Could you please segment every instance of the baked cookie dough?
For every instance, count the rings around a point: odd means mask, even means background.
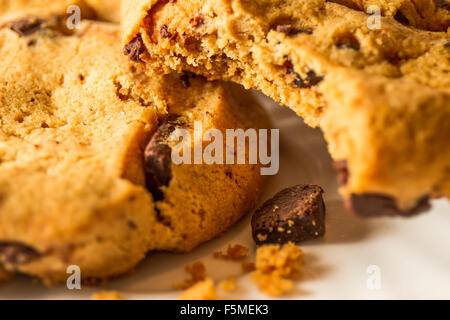
[[[331,153],[341,170],[343,185],[341,189],[350,210],[365,216],[399,214],[407,217],[428,208],[428,198],[434,196],[450,196],[450,140],[450,38],[447,30],[450,16],[448,2],[412,1],[344,1],[347,5],[321,0],[210,0],[176,1],[134,0],[123,2],[124,52],[132,59],[146,65],[148,74],[166,73],[172,70],[186,70],[200,74],[210,79],[226,79],[257,89],[294,110],[312,126],[320,126],[324,133]],[[369,23],[373,17],[362,11],[369,3],[379,5],[383,10],[379,29]]]
[[[66,272],[68,265],[80,266],[83,280],[106,278],[122,274],[135,266],[151,250],[185,252],[225,231],[253,207],[260,195],[264,180],[259,165],[175,164],[169,159],[172,143],[164,132],[176,128],[186,129],[193,137],[194,121],[201,123],[204,131],[214,128],[223,131],[235,128],[269,128],[269,124],[262,110],[237,87],[217,82],[207,82],[200,77],[173,74],[148,78],[137,64],[131,62],[120,52],[120,27],[104,23],[83,21],[80,29],[71,34],[59,25],[59,19],[20,18],[0,28],[0,120],[0,264],[7,270],[39,277],[48,283],[64,281],[70,276]]]

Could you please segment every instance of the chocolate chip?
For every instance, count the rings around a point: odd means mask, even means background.
[[[442,0],[437,3],[437,8],[444,9],[450,11],[450,2],[447,0]]]
[[[31,35],[41,29],[41,25],[42,25],[44,21],[35,17],[30,18],[26,19],[22,19],[15,21],[11,22],[9,26],[11,30],[12,30],[20,35],[19,36],[23,37]]]
[[[317,76],[315,72],[311,70],[307,72],[307,76],[304,80],[297,72],[295,72],[292,62],[290,60],[286,60],[283,66],[283,67],[287,68],[286,69],[287,74],[293,74],[297,77],[296,78],[293,83],[296,87],[303,88],[309,88],[318,84],[324,79],[324,76]]]
[[[17,266],[21,265],[26,264],[39,257],[40,256],[39,252],[29,246],[21,243],[15,242],[0,242],[0,263],[6,266]]]
[[[315,239],[321,237],[325,234],[325,205],[322,197],[323,191],[321,187],[314,185],[299,185],[285,189],[263,204],[255,213],[252,218],[252,233],[256,244],[296,242]]]
[[[130,42],[124,47],[123,53],[127,56],[133,61],[138,62],[143,62],[141,59],[142,54],[144,54],[146,50],[145,47],[144,43],[142,39],[141,35],[138,35]]]
[[[398,10],[395,15],[394,17],[395,19],[396,20],[402,24],[407,25],[409,24],[409,21],[403,13],[399,10]]]
[[[128,222],[128,226],[132,229],[135,230],[137,229],[137,226],[135,222],[131,220],[129,220]]]
[[[146,185],[148,190],[153,194],[155,201],[159,201],[163,199],[163,193],[160,187],[168,186],[172,177],[172,173],[171,166],[172,162],[171,157],[171,149],[168,143],[168,139],[171,134],[175,130],[175,126],[169,118],[161,124],[146,147],[144,155],[144,165],[146,176]]]
[[[450,41],[448,41],[444,44],[444,48],[449,49],[450,49]]]
[[[180,78],[182,85],[186,88],[190,87],[191,84],[190,81],[191,78],[195,78],[196,76],[197,75],[191,72],[185,71],[184,71]]]
[[[340,49],[350,49],[358,51],[360,48],[360,44],[357,38],[352,34],[348,34],[343,36],[342,36],[336,44],[336,46]]]
[[[205,24],[205,19],[203,15],[201,14],[200,14],[195,17],[191,19],[190,20],[190,24],[191,24],[193,28],[197,28]]]
[[[286,25],[280,25],[276,26],[275,30],[278,32],[283,33],[287,35],[293,35],[301,33],[311,34],[313,33],[313,29],[312,28],[302,29],[297,29],[292,26],[293,25],[288,24]]]
[[[403,210],[399,209],[394,198],[385,195],[377,194],[352,194],[346,201],[347,210],[359,216],[364,217],[398,216],[409,217],[426,211],[430,209],[429,197],[427,196],[423,197],[414,207],[408,210]]]
[[[335,161],[334,164],[333,164],[338,173],[338,180],[339,184],[343,186],[347,185],[348,181],[349,173],[346,159],[341,161]]]
[[[161,27],[160,31],[160,35],[164,38],[171,38],[172,36],[172,35],[168,30],[168,29],[167,25],[163,24]]]
[[[310,88],[319,84],[324,78],[324,76],[318,76],[313,70],[307,72],[307,77],[303,79],[300,75],[296,73],[298,79],[294,80],[294,84],[296,87],[303,88]]]

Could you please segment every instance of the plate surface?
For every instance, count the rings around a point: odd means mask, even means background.
[[[269,178],[262,202],[286,187],[302,183],[313,183],[321,185],[325,190],[325,200],[327,208],[327,233],[324,239],[303,243],[301,247],[305,253],[304,277],[296,285],[294,292],[282,298],[294,299],[450,299],[450,202],[443,200],[434,201],[432,211],[411,219],[389,218],[366,220],[357,218],[346,213],[337,190],[336,176],[320,130],[309,128],[289,110],[278,107],[268,99],[259,96],[262,103],[271,114],[275,128],[280,128],[280,170],[278,175]],[[19,278],[0,287],[0,299],[89,299],[93,293],[102,290],[118,290],[124,299],[178,299],[180,292],[172,290],[172,283],[186,279],[184,265],[200,260],[206,265],[208,275],[218,281],[236,275],[238,289],[231,294],[218,290],[218,299],[266,299],[251,282],[249,275],[242,274],[240,263],[212,259],[212,253],[230,244],[240,244],[250,247],[252,254],[247,261],[254,260],[254,247],[250,231],[250,215],[221,237],[205,244],[191,253],[182,255],[163,253],[154,254],[140,264],[135,273],[122,279],[111,281],[104,287],[99,288],[83,286],[81,290],[68,290],[64,285],[47,288],[26,278]]]

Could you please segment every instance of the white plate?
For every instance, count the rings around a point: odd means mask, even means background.
[[[306,255],[305,276],[296,285],[295,291],[283,298],[296,299],[450,299],[450,203],[445,200],[434,201],[432,211],[411,219],[389,218],[366,220],[356,218],[346,213],[337,191],[336,177],[320,131],[309,128],[289,110],[275,106],[271,101],[261,97],[263,103],[272,115],[274,127],[280,128],[280,173],[270,179],[261,202],[269,198],[285,187],[301,183],[317,183],[326,190],[325,198],[327,209],[327,233],[324,239],[301,244]],[[233,275],[237,277],[238,289],[232,293],[218,292],[219,299],[267,299],[252,284],[248,275],[242,275],[240,263],[217,260],[211,257],[212,252],[224,248],[231,243],[239,243],[254,248],[250,232],[250,217],[247,217],[221,237],[202,246],[190,254],[180,255],[164,253],[154,254],[139,266],[136,273],[123,279],[112,281],[104,288],[83,287],[80,291],[70,291],[64,285],[47,288],[26,278],[20,278],[0,287],[0,299],[89,299],[93,292],[101,290],[119,290],[124,299],[177,299],[181,293],[171,289],[173,282],[185,279],[184,265],[199,260],[204,261],[209,276],[218,281]]]

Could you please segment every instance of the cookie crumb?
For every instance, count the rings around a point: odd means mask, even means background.
[[[288,243],[282,246],[276,245],[266,245],[262,246],[257,249],[256,266],[255,264],[256,270],[252,274],[252,280],[259,288],[262,292],[270,296],[280,296],[291,291],[292,291],[294,284],[293,279],[298,279],[301,275],[300,269],[303,264],[303,251],[292,243]]]
[[[219,285],[221,289],[227,292],[232,292],[236,290],[236,281],[235,277],[232,276],[227,279],[220,282]]]
[[[235,245],[228,245],[228,247],[226,253],[224,253],[221,251],[217,251],[213,253],[214,258],[218,259],[231,260],[240,260],[248,256],[249,250],[247,247],[237,244]]]
[[[180,300],[214,300],[216,297],[216,290],[214,284],[214,283],[210,278],[206,278],[206,279],[199,282],[195,284],[189,288],[181,295]]]
[[[264,273],[257,269],[251,276],[253,282],[258,285],[259,290],[269,296],[277,297],[289,292],[293,290],[294,285],[292,280],[283,278],[283,277],[276,273],[267,273],[269,274]]]
[[[181,282],[177,282],[173,284],[174,289],[181,290],[187,289],[187,288],[191,287],[197,283],[203,281],[207,278],[206,273],[206,268],[203,263],[204,262],[198,261],[191,265],[187,265],[185,266],[185,270],[191,277],[191,278]]]
[[[94,293],[92,296],[92,300],[121,300],[120,297],[120,295],[118,291],[100,291],[102,292]]]

